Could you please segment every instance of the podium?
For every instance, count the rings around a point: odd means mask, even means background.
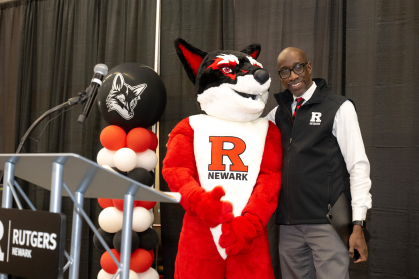
[[[76,154],[67,153],[59,154],[0,154],[0,170],[4,170],[2,208],[12,208],[12,202],[14,197],[19,208],[22,208],[16,192],[17,189],[33,210],[36,210],[14,179],[15,176],[51,191],[50,202],[50,213],[61,213],[61,206],[62,196],[67,196],[71,198],[74,204],[72,225],[71,248],[70,254],[64,252],[68,260],[67,265],[58,267],[58,279],[69,268],[69,279],[77,279],[79,271],[82,217],[84,219],[108,251],[118,267],[121,279],[128,279],[130,262],[133,209],[134,200],[153,201],[173,203],[178,203],[181,197],[179,193],[163,192],[156,190],[131,179],[102,167],[94,162]],[[83,210],[83,198],[99,198],[120,199],[124,196],[124,207],[120,264],[115,258],[87,215]],[[7,274],[0,274],[0,279],[7,279]],[[5,272],[0,269],[0,273]]]

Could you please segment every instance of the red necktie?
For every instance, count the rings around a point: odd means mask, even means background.
[[[300,108],[304,101],[304,98],[300,97],[301,98],[296,98],[295,100],[297,103],[292,117],[292,121],[294,124],[294,120],[296,116],[297,112],[298,109]]]

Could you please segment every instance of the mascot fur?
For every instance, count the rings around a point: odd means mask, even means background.
[[[178,192],[182,195],[180,203],[185,210],[183,225],[175,267],[175,279],[222,278],[274,278],[270,255],[266,226],[277,205],[281,182],[282,158],[282,145],[278,128],[266,119],[260,118],[266,103],[271,80],[268,73],[256,59],[260,52],[260,45],[253,44],[240,51],[215,51],[207,53],[198,49],[181,39],[175,39],[175,48],[191,81],[195,84],[198,102],[207,115],[195,115],[182,120],[171,132],[167,146],[167,154],[163,163],[163,175],[171,191]]]

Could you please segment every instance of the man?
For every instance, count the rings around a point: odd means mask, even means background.
[[[367,261],[368,253],[362,226],[364,227],[367,209],[371,208],[371,182],[369,177],[370,167],[365,151],[354,106],[351,101],[342,96],[328,92],[325,79],[311,79],[312,65],[308,62],[304,52],[296,48],[287,48],[280,53],[277,60],[279,77],[286,90],[274,95],[279,105],[268,114],[267,118],[275,123],[281,131],[283,150],[283,167],[282,178],[283,183],[276,214],[276,223],[280,225],[280,240],[279,249],[282,278],[312,278],[314,267],[317,279],[330,278],[349,278],[348,269],[350,258],[354,256],[354,249],[358,250],[360,257],[355,263]],[[342,193],[351,201],[354,228],[350,238],[350,247],[349,252],[331,225],[326,216],[330,209]]]

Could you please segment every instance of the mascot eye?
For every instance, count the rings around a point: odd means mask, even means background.
[[[227,74],[232,72],[232,69],[229,67],[223,67],[221,68],[223,72]]]

